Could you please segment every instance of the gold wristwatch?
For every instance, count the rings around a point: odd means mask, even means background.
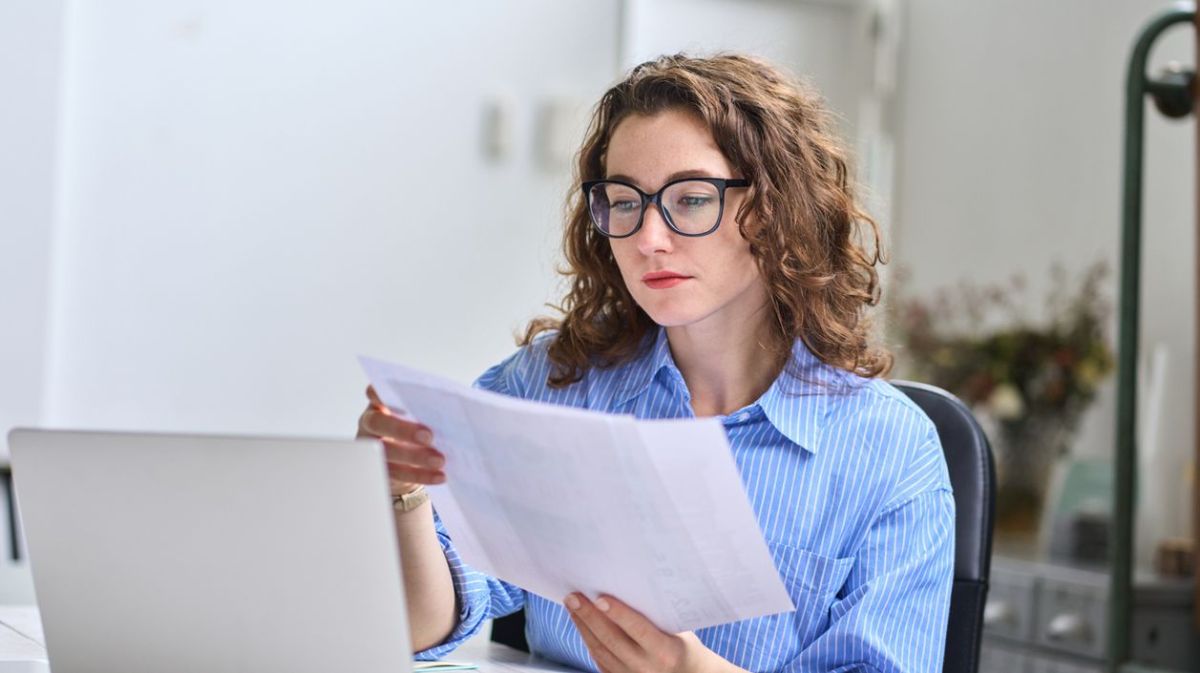
[[[415,489],[403,494],[393,496],[393,506],[396,511],[403,513],[411,511],[415,509],[429,500],[429,495],[423,485],[418,485]]]

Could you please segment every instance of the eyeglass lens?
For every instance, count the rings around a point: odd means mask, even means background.
[[[708,182],[697,180],[687,180],[670,185],[663,193],[661,201],[665,216],[675,229],[685,234],[705,234],[715,227],[721,214],[721,200],[719,188]],[[642,216],[642,198],[639,192],[628,186],[611,182],[605,182],[592,186],[589,195],[589,205],[593,220],[604,233],[616,237],[627,236],[636,228]]]

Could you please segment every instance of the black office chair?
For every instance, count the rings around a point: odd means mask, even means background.
[[[937,387],[913,382],[891,381],[894,385],[911,398],[930,418],[937,429],[944,450],[956,504],[956,531],[955,570],[943,667],[943,673],[976,673],[978,667],[983,615],[987,594],[992,542],[994,498],[994,471],[989,441],[969,409],[954,396]],[[524,611],[494,620],[490,640],[528,652],[528,645],[524,634],[525,620]]]

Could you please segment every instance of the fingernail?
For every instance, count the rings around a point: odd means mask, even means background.
[[[610,607],[610,603],[604,598],[598,598],[594,603],[595,605],[600,611],[605,612],[609,611]]]
[[[431,444],[432,440],[432,433],[427,430],[419,430],[415,435],[415,439],[418,443],[427,445]]]
[[[441,468],[444,464],[444,458],[441,456],[432,456],[427,459],[427,466],[436,469]]]
[[[564,602],[569,609],[573,611],[578,609],[580,607],[581,603],[575,595],[572,594],[567,596]]]

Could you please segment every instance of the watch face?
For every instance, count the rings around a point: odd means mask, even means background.
[[[410,492],[393,497],[393,505],[396,510],[403,512],[411,511],[422,504],[428,499],[428,495],[423,486],[418,486],[418,488]]]

